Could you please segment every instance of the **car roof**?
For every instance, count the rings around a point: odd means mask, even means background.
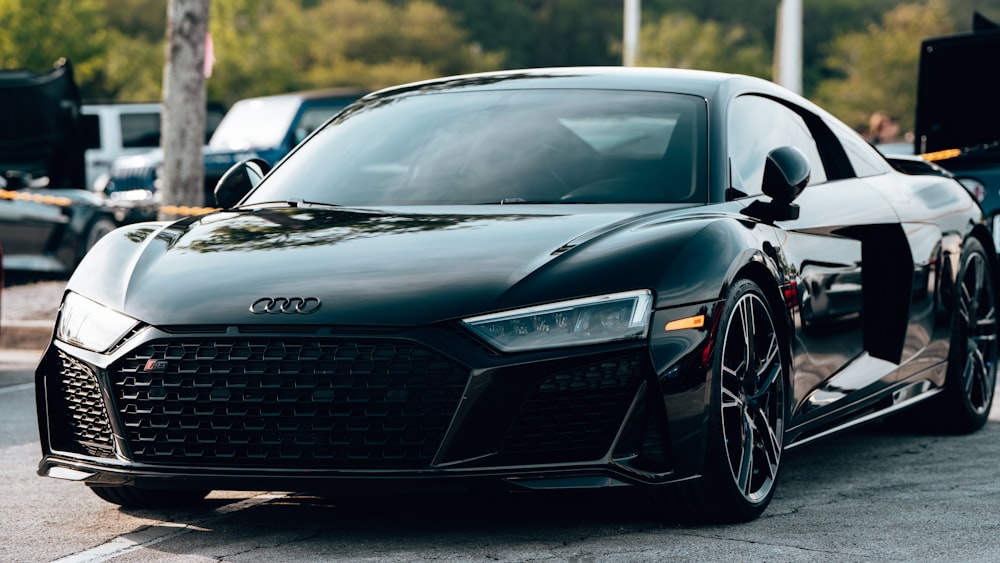
[[[513,70],[462,75],[406,84],[381,90],[367,97],[378,98],[412,92],[467,90],[492,90],[534,88],[561,88],[648,90],[694,94],[709,98],[714,97],[720,90],[732,88],[762,91],[785,95],[790,93],[768,81],[747,76],[710,71],[664,68],[628,67],[562,67]]]

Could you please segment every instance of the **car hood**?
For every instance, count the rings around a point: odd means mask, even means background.
[[[520,206],[511,211],[440,212],[420,213],[302,207],[223,212],[170,224],[148,223],[128,226],[106,237],[90,252],[70,281],[69,288],[143,321],[159,325],[216,324],[248,324],[286,322],[332,325],[419,325],[542,302],[652,286],[650,259],[673,251],[662,245],[681,244],[685,237],[664,236],[664,231],[697,221],[677,221],[680,210],[658,206],[625,206],[584,212],[562,213],[533,206]],[[249,308],[260,298],[315,297],[323,303],[313,314],[253,314]]]

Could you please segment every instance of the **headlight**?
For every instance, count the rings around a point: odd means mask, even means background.
[[[502,351],[511,352],[591,344],[621,340],[640,339],[646,337],[652,304],[652,293],[646,289],[574,300],[469,318],[462,320],[468,328]]]
[[[112,310],[75,293],[68,292],[61,307],[56,328],[56,339],[96,352],[104,352],[118,341],[139,322],[134,319]]]

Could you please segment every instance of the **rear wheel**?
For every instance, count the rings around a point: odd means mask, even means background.
[[[206,490],[174,490],[150,489],[131,486],[92,486],[91,489],[97,496],[106,501],[127,508],[188,508],[200,505],[210,491]]]
[[[741,280],[733,285],[723,309],[713,362],[713,373],[705,464],[702,477],[669,493],[684,516],[710,522],[740,522],[752,520],[763,512],[773,497],[783,448],[787,391],[786,356],[769,305],[761,289],[750,280]]]
[[[951,340],[945,388],[936,401],[933,419],[941,430],[958,433],[968,433],[979,429],[986,423],[991,409],[995,388],[998,353],[996,304],[991,266],[985,251],[979,241],[970,238],[963,253],[955,286],[951,325]]]

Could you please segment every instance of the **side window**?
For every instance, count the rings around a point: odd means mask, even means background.
[[[731,187],[749,195],[757,195],[762,193],[763,170],[767,154],[776,147],[792,145],[803,151],[810,160],[811,172],[810,184],[824,183],[827,179],[826,171],[816,143],[802,117],[784,105],[767,98],[751,95],[744,95],[735,99],[729,109],[727,128],[731,175]]]
[[[128,148],[158,147],[160,143],[160,115],[156,113],[133,113],[131,114],[121,114],[120,118],[122,146]]]
[[[856,176],[861,177],[872,176],[887,173],[889,166],[884,157],[859,134],[848,127],[839,123],[834,123],[833,128],[837,138],[843,147]]]

